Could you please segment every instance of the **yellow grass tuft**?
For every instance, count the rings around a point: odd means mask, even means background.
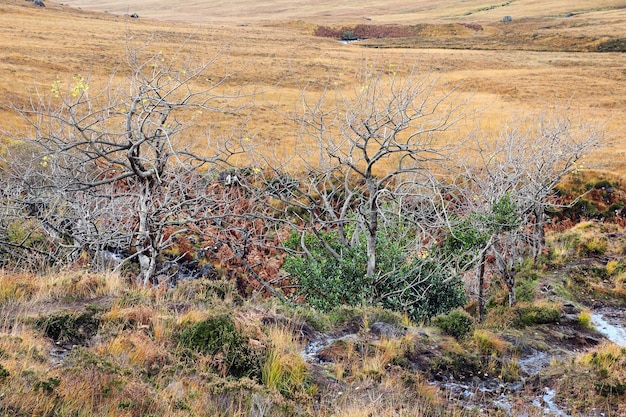
[[[143,332],[125,332],[95,348],[95,352],[100,355],[108,355],[121,365],[125,367],[136,367],[148,371],[163,364],[167,355],[163,347],[158,344]]]
[[[125,327],[131,326],[139,328],[149,328],[158,313],[154,308],[144,305],[140,305],[123,308],[116,304],[106,313],[101,317],[106,321],[112,321],[120,323]]]
[[[507,352],[510,346],[510,344],[500,337],[487,330],[477,329],[473,332],[471,341],[476,347],[478,351],[482,355],[491,355],[500,356]]]
[[[606,267],[606,271],[608,275],[612,275],[621,270],[623,266],[622,262],[617,260],[611,260],[607,262]]]
[[[105,296],[116,296],[120,294],[125,287],[123,280],[119,274],[97,274],[79,270],[68,270],[53,274],[49,274],[44,277],[40,278],[40,288],[36,298],[40,301],[46,299],[65,300],[87,300]]]
[[[304,360],[300,354],[302,347],[295,339],[293,330],[285,327],[273,326],[268,331],[268,336],[270,344],[265,362],[262,369],[262,381],[264,385],[273,390],[276,390],[285,395],[293,396],[298,391],[304,388],[308,375],[308,371]]]
[[[585,328],[589,329],[593,328],[593,326],[591,320],[591,315],[589,310],[582,310],[579,314],[577,318],[577,321],[579,325]]]
[[[31,274],[27,274],[9,273],[5,271],[0,271],[0,305],[11,302],[25,302],[32,298],[39,288],[36,277]]]

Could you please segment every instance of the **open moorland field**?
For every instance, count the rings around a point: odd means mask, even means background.
[[[422,72],[435,74],[444,88],[453,85],[472,100],[467,104],[468,119],[462,129],[497,130],[507,119],[547,112],[554,107],[568,107],[571,118],[607,125],[607,142],[584,161],[589,166],[626,173],[623,142],[626,106],[626,61],[622,52],[597,52],[624,50],[626,11],[622,2],[606,0],[574,6],[564,1],[537,2],[518,1],[489,5],[479,2],[381,2],[315,2],[280,1],[252,3],[246,1],[222,2],[134,2],[130,8],[125,2],[71,1],[62,4],[49,2],[44,9],[23,1],[9,0],[0,4],[0,93],[14,101],[26,100],[36,85],[47,94],[54,80],[69,81],[74,74],[89,75],[94,86],[108,81],[111,74],[125,60],[125,48],[152,40],[152,47],[170,54],[184,44],[195,58],[210,58],[220,51],[225,52],[214,68],[238,72],[229,82],[229,88],[243,88],[246,93],[255,91],[247,128],[258,144],[279,154],[292,153],[293,131],[283,116],[292,112],[304,89],[317,95],[329,79],[351,80],[350,75],[370,64],[395,66],[400,73],[416,63]],[[347,46],[334,38],[320,36],[319,26],[340,32],[364,30],[369,38]],[[12,123],[11,115],[3,115],[4,123]],[[511,16],[512,22],[502,23],[503,16]],[[211,125],[214,119],[198,122]],[[140,18],[127,17],[136,12]]]

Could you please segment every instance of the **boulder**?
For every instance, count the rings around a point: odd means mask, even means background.
[[[395,337],[395,338],[403,336],[406,332],[390,324],[383,322],[374,322],[370,327],[370,331],[377,336],[382,337],[390,338]]]

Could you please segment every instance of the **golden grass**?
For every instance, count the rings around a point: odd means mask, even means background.
[[[167,355],[165,348],[152,340],[148,335],[143,332],[123,332],[112,339],[100,345],[95,347],[95,352],[99,355],[109,354],[118,363],[123,367],[135,367],[146,371],[150,371],[152,367],[158,366],[163,364]]]
[[[523,1],[507,3],[493,7],[485,7],[485,2],[481,0],[456,1],[452,0],[440,1],[434,4],[428,0],[394,0],[390,1],[378,0],[359,2],[344,0],[329,2],[312,2],[303,0],[250,2],[246,0],[219,1],[208,3],[186,0],[182,0],[174,5],[153,0],[142,0],[133,3],[130,9],[124,0],[69,0],[64,4],[89,10],[105,11],[122,14],[137,12],[140,16],[164,20],[176,20],[199,23],[258,24],[291,21],[302,19],[308,22],[327,24],[334,24],[350,22],[369,23],[365,18],[370,18],[377,23],[405,23],[412,24],[416,22],[485,21],[498,21],[505,15],[531,17],[546,16],[557,16],[566,12],[577,12],[572,18],[576,21],[588,13],[601,20],[609,8],[622,6],[618,0],[601,0],[588,4],[573,6],[570,2],[563,0],[544,2]],[[297,23],[304,26],[305,22]]]
[[[262,381],[265,386],[273,390],[276,390],[286,395],[292,396],[299,391],[304,389],[308,375],[308,369],[301,355],[302,346],[295,339],[293,330],[285,327],[274,326],[269,328],[268,333],[269,347],[265,362],[262,369]]]
[[[591,322],[591,315],[589,310],[585,309],[579,313],[578,318],[577,316],[577,321],[582,327],[590,329],[594,327],[593,326]]]
[[[48,274],[41,276],[35,274],[0,271],[0,306],[4,304],[62,300],[66,301],[75,300],[86,300],[109,296],[119,296],[125,286],[123,278],[118,274],[114,273],[106,274],[96,274],[81,270],[67,270],[54,274]]]
[[[497,130],[510,118],[544,111],[555,103],[568,102],[575,118],[606,121],[612,141],[586,158],[585,164],[625,173],[623,133],[626,90],[622,54],[598,54],[563,52],[414,49],[371,50],[311,36],[312,22],[318,21],[322,12],[325,21],[361,23],[363,16],[371,13],[379,22],[390,23],[448,20],[454,22],[480,21],[488,34],[504,30],[498,22],[503,14],[536,16],[519,22],[515,29],[527,32],[573,33],[588,36],[611,36],[626,19],[623,12],[609,9],[617,4],[612,0],[598,0],[581,12],[562,0],[552,0],[538,9],[525,2],[515,2],[502,9],[479,11],[479,2],[447,2],[436,7],[426,7],[426,1],[408,3],[398,0],[391,5],[380,1],[357,6],[335,3],[330,9],[311,4],[297,6],[297,0],[278,10],[267,5],[251,7],[250,2],[240,0],[228,6],[196,2],[188,7],[177,4],[178,10],[144,1],[133,5],[138,14],[166,19],[201,19],[201,24],[128,18],[106,13],[93,13],[52,4],[45,8],[36,8],[21,0],[10,0],[1,6],[0,34],[7,41],[0,50],[0,94],[18,102],[24,102],[36,84],[46,94],[57,77],[64,82],[76,74],[89,74],[94,87],[106,83],[110,74],[124,61],[126,42],[138,45],[153,37],[153,51],[163,50],[169,57],[183,42],[191,55],[201,59],[227,46],[225,54],[216,64],[214,73],[218,74],[227,68],[238,71],[227,85],[230,93],[239,87],[260,92],[253,99],[248,126],[251,143],[263,150],[266,157],[287,161],[293,156],[298,139],[293,128],[283,117],[292,113],[304,87],[313,96],[319,93],[329,78],[341,74],[350,89],[351,75],[367,62],[390,64],[418,62],[424,72],[434,71],[440,78],[441,86],[460,83],[462,96],[473,98],[467,108],[469,114],[478,113],[465,127],[472,130],[477,124],[487,131]],[[201,150],[208,148],[204,130],[211,127],[215,135],[232,125],[233,119],[210,116],[198,123],[185,139]],[[115,5],[86,0],[77,0],[67,4],[115,11]],[[20,124],[13,114],[2,111],[4,127]],[[273,11],[268,24],[260,24],[265,18],[259,7]],[[572,18],[557,17],[572,11],[578,13]],[[549,26],[542,17],[546,14],[553,16]],[[195,7],[205,7],[206,13],[194,13]],[[485,41],[477,37],[475,46],[480,47]],[[242,21],[251,23],[247,26],[236,26]]]
[[[509,350],[510,344],[500,337],[487,330],[477,329],[472,333],[471,343],[475,346],[477,351],[482,355],[488,355],[501,356]]]

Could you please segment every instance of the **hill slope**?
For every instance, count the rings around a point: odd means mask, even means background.
[[[322,24],[333,22],[352,22],[367,18],[380,23],[414,23],[438,21],[464,21],[468,19],[482,21],[496,21],[507,15],[519,17],[561,16],[594,13],[596,18],[606,16],[608,11],[625,7],[622,1],[615,0],[597,0],[574,5],[570,1],[560,0],[543,1],[533,0],[501,1],[486,2],[482,0],[461,1],[457,0],[434,1],[428,0],[395,0],[389,1],[377,0],[363,1],[345,0],[335,1],[273,0],[260,2],[251,0],[226,0],[206,2],[183,0],[175,2],[167,2],[156,0],[143,0],[130,3],[124,0],[68,0],[64,4],[89,10],[106,11],[113,13],[137,13],[141,16],[167,20],[181,20],[200,23],[269,22],[302,19]]]

